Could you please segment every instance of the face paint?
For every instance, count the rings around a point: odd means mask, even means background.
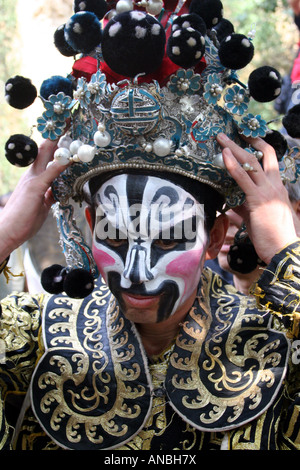
[[[200,279],[204,258],[204,254],[207,238],[204,227],[204,215],[203,206],[192,196],[180,187],[172,183],[156,177],[135,175],[118,175],[103,184],[96,194],[96,217],[93,241],[93,254],[100,271],[119,303],[126,316],[137,322],[156,322],[164,320],[184,306],[195,293]]]

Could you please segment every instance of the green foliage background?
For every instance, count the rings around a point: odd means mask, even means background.
[[[271,65],[278,69],[282,75],[289,73],[297,48],[298,32],[294,24],[292,12],[288,7],[287,0],[223,0],[224,16],[233,22],[236,32],[246,34],[255,27],[256,35],[254,39],[255,53],[254,60],[240,74],[241,79],[246,83],[251,70],[261,65]],[[15,186],[23,170],[12,166],[6,161],[4,154],[4,146],[7,139],[14,133],[27,133],[33,123],[28,123],[24,113],[9,106],[4,99],[4,84],[7,79],[19,73],[18,42],[23,40],[19,37],[17,11],[17,1],[23,2],[28,0],[0,0],[0,90],[1,94],[0,101],[0,195],[10,192]],[[38,4],[41,16],[47,14],[47,8],[51,8],[50,15],[58,18],[57,27],[62,23],[62,7],[66,0],[57,0],[49,3],[49,0],[39,0]],[[273,103],[263,104],[253,103],[251,111],[256,114],[261,114],[269,121],[278,117],[273,108]],[[35,15],[35,21],[39,21],[39,16]],[[34,28],[34,25],[28,25],[28,28]],[[34,83],[34,76],[30,76],[32,80]]]

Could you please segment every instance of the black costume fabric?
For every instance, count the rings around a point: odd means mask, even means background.
[[[85,300],[75,300],[63,295],[33,298],[28,295],[12,296],[2,301],[1,337],[6,343],[8,351],[5,364],[1,365],[0,380],[3,404],[1,445],[21,449],[110,449],[125,450],[218,449],[222,448],[285,449],[299,446],[295,414],[299,407],[298,401],[300,381],[296,361],[289,361],[291,330],[285,330],[275,305],[284,305],[288,286],[281,296],[266,294],[275,311],[257,308],[255,297],[244,297],[209,269],[205,269],[195,302],[173,343],[158,357],[147,358],[134,323],[126,320],[105,284],[100,283],[97,289]],[[300,245],[296,244],[282,251],[273,261],[276,265],[272,282],[275,288],[292,269],[299,258]],[[12,425],[4,417],[8,399],[15,394],[25,394],[24,405],[12,442]],[[296,331],[299,300],[294,294],[294,318],[292,331]],[[260,282],[258,300],[271,287]],[[292,277],[291,288],[292,292],[298,280]]]

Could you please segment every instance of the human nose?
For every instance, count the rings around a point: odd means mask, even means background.
[[[150,271],[147,266],[147,252],[145,248],[139,245],[134,245],[127,255],[123,276],[133,284],[139,284],[153,279],[153,275]]]

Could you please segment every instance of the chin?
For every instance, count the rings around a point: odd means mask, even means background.
[[[126,318],[136,324],[154,324],[159,322],[158,319],[158,311],[144,310],[143,311],[130,308],[125,308],[123,312]]]

